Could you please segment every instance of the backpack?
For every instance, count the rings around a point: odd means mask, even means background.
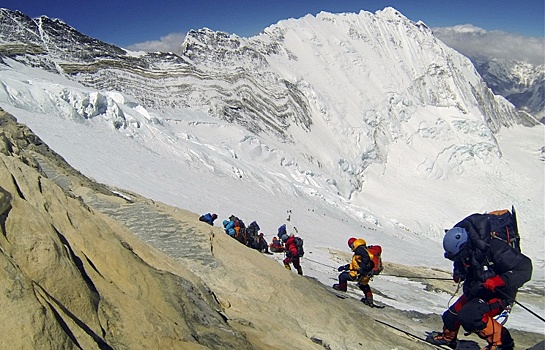
[[[489,212],[485,214],[490,222],[491,228],[490,234],[492,238],[496,238],[505,242],[518,251],[521,252],[520,243],[520,238],[517,227],[515,207],[512,207],[511,212],[506,209]]]
[[[252,221],[248,227],[247,230],[251,235],[257,235],[260,228],[256,221]]]
[[[381,246],[377,245],[370,245],[367,247],[367,251],[372,254],[373,258],[372,257],[372,261],[374,265],[372,272],[373,275],[377,275],[381,273],[384,269],[381,256],[382,250]]]
[[[298,254],[297,252],[298,257],[303,257],[304,253],[303,244],[303,239],[302,239],[299,237],[295,237],[295,242],[297,249]]]
[[[278,230],[277,234],[278,238],[282,239],[282,236],[285,234],[287,234],[286,225],[284,224],[285,225],[281,225],[278,229]]]

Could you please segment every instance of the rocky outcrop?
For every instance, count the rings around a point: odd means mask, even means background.
[[[253,348],[245,336],[228,325],[219,311],[221,307],[211,291],[193,274],[136,239],[124,227],[86,205],[76,193],[100,195],[118,201],[124,201],[101,185],[96,185],[73,170],[24,126],[16,124],[15,119],[1,112],[0,193],[1,224],[0,247],[2,320],[0,324],[4,344],[10,344],[11,349],[149,349],[153,348],[176,349],[194,348],[231,349]],[[50,180],[40,168],[40,164],[48,166],[50,173],[56,171],[56,177]]]

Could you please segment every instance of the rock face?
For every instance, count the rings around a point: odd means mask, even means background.
[[[0,195],[1,223],[0,247],[2,320],[0,324],[4,343],[15,349],[151,349],[214,348],[236,349],[253,348],[245,337],[228,325],[218,311],[221,307],[210,290],[194,275],[171,260],[154,251],[130,235],[127,229],[89,207],[75,194],[104,196],[104,201],[124,201],[102,186],[94,184],[72,169],[24,126],[16,124],[14,118],[1,112]],[[57,177],[52,181],[41,171],[44,166]]]
[[[330,293],[319,283],[287,271],[275,261],[243,246],[215,228],[198,221],[198,215],[150,201],[135,194],[122,193],[91,181],[73,169],[26,127],[17,123],[13,116],[0,111],[0,132],[0,265],[2,316],[0,324],[4,344],[9,344],[12,349],[310,349],[381,349],[397,346],[418,349],[419,345],[410,340],[396,336],[383,337],[378,330],[384,327],[375,323],[372,318]],[[166,254],[152,247],[163,243]]]

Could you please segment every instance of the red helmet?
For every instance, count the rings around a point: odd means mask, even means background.
[[[356,242],[356,238],[352,237],[348,239],[348,246],[351,247],[354,242],[355,240]]]

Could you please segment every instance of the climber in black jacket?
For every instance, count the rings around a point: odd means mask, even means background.
[[[512,247],[504,241],[490,235],[491,230],[488,216],[484,214],[473,214],[466,218],[446,232],[443,241],[445,257],[454,262],[453,277],[455,282],[464,281],[462,296],[443,313],[443,332],[435,332],[428,337],[428,341],[440,345],[447,345],[455,349],[458,330],[461,326],[468,332],[474,332],[488,342],[486,350],[509,350],[514,348],[514,342],[508,330],[493,318],[514,302],[518,289],[532,277],[532,263],[530,259]]]

